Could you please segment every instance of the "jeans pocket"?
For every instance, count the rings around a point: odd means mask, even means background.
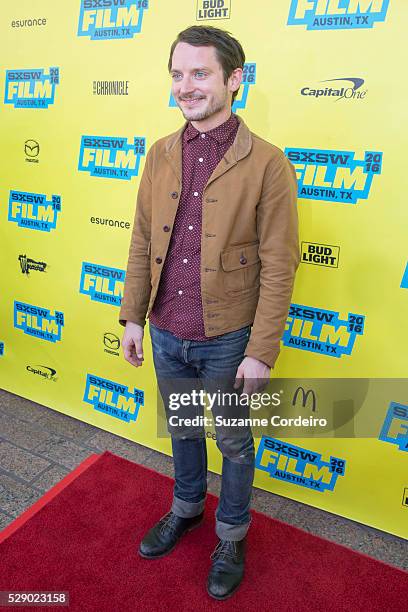
[[[222,342],[227,341],[227,342],[245,338],[249,337],[250,332],[251,328],[251,325],[249,325],[244,327],[237,330],[220,335],[217,339],[218,342]]]

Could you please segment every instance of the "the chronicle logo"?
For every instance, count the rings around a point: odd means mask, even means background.
[[[45,272],[47,267],[47,263],[42,261],[37,261],[26,256],[26,254],[20,254],[18,257],[20,263],[21,271],[24,274],[29,275],[30,271],[34,270],[41,272]]]
[[[400,288],[407,288],[408,290],[408,263],[407,263],[403,277],[401,283]]]
[[[324,80],[322,83],[334,82],[341,81],[338,85],[320,87],[306,86],[301,88],[300,92],[302,96],[314,97],[318,99],[322,97],[335,99],[335,101],[344,100],[359,100],[364,99],[367,93],[367,89],[361,89],[364,83],[364,79],[355,77],[349,77],[345,78],[340,78]],[[348,83],[345,87],[344,83]]]
[[[391,402],[388,409],[381,431],[378,439],[398,446],[399,450],[408,452],[408,406],[394,402]]]
[[[307,26],[307,30],[325,30],[371,28],[377,22],[385,21],[389,0],[291,0],[287,25],[303,25]]]
[[[144,11],[148,9],[148,0],[81,0],[78,28],[77,36],[86,36],[93,40],[128,39],[141,32]]]
[[[365,152],[363,159],[357,159],[354,151],[315,149],[293,148],[285,148],[285,153],[295,168],[298,181],[298,198],[334,202],[345,204],[356,204],[359,199],[368,199],[374,175],[381,175],[382,165],[382,152],[372,151]]]
[[[14,105],[15,108],[48,108],[49,105],[54,104],[56,87],[59,83],[59,67],[51,67],[46,73],[44,69],[22,69],[6,70],[5,92],[4,103]]]
[[[24,142],[24,150],[26,157],[26,161],[29,162],[34,163],[38,163],[39,161],[38,156],[40,151],[40,147],[38,142],[36,140],[30,139]]]
[[[128,386],[91,374],[87,374],[87,376],[83,401],[93,406],[95,410],[116,418],[128,423],[137,419],[140,407],[144,405],[144,391],[135,387],[131,390]]]
[[[301,246],[301,262],[303,263],[334,268],[338,268],[340,247],[338,246],[316,243],[302,241]]]
[[[333,456],[327,461],[323,460],[321,454],[274,438],[263,436],[260,442],[255,460],[255,464],[257,468],[268,473],[273,478],[301,486],[321,492],[334,490],[338,477],[344,476],[346,461]]]
[[[83,262],[80,283],[80,293],[90,296],[92,301],[96,301],[111,304],[120,307],[124,289],[124,284],[126,272],[123,270],[102,265],[87,262]]]
[[[133,142],[129,143],[126,138],[120,137],[94,136],[82,136],[79,156],[78,171],[89,172],[91,176],[116,179],[129,180],[134,176],[138,175],[141,157],[145,155],[146,141],[145,137],[134,137]]]
[[[197,20],[212,20],[229,19],[231,15],[231,0],[197,0]]]
[[[38,337],[46,341],[55,342],[61,340],[62,327],[64,326],[64,312],[56,311],[52,314],[49,309],[14,300],[14,327],[22,330],[26,334]]]
[[[26,367],[27,371],[31,373],[39,376],[46,380],[51,380],[55,382],[57,381],[56,370],[50,367],[41,365],[27,365]]]
[[[241,96],[240,98],[236,97],[232,105],[232,112],[236,112],[240,108],[246,108],[249,91],[251,86],[256,83],[256,63],[246,63],[244,64],[242,80],[240,87]],[[169,104],[170,107],[176,107],[177,104],[172,93],[170,93]]]
[[[57,195],[52,195],[51,200],[47,200],[46,194],[10,190],[9,201],[8,220],[17,223],[19,227],[23,227],[34,230],[49,232],[57,226],[58,215],[61,211],[61,196]]]
[[[129,80],[93,80],[93,95],[103,96],[128,95]]]
[[[361,336],[364,332],[365,315],[348,314],[347,319],[341,319],[339,312],[321,309],[313,307],[295,304],[291,304],[282,340],[284,345],[289,347],[339,358],[343,355],[351,355],[357,335]]]
[[[119,337],[115,334],[110,332],[106,332],[103,336],[104,352],[118,356],[119,355],[120,341]]]

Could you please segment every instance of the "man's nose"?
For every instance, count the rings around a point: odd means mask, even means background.
[[[184,95],[193,93],[195,89],[195,86],[191,77],[190,76],[186,76],[177,84],[179,84],[179,88],[180,94],[182,97]]]

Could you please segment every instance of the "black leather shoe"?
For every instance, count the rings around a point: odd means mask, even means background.
[[[204,512],[194,517],[188,518],[183,518],[176,515],[171,511],[164,515],[160,520],[146,535],[141,542],[139,548],[139,553],[143,558],[150,559],[158,558],[166,555],[171,552],[178,542],[181,536],[199,526],[203,520]]]
[[[220,540],[211,557],[213,563],[208,577],[207,586],[207,591],[210,596],[219,600],[227,599],[237,590],[242,580],[244,572],[244,565],[246,542],[245,537],[243,540],[237,541]]]

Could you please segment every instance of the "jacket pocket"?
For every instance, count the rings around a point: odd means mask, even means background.
[[[224,274],[224,288],[227,293],[233,293],[242,291],[259,286],[260,264],[260,259],[258,253],[259,241],[246,243],[228,248],[221,252],[221,263]]]

